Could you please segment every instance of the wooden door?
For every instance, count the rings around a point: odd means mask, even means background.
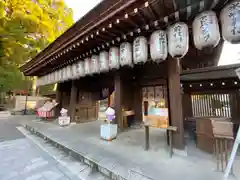
[[[79,92],[78,101],[78,103],[76,109],[76,118],[78,122],[85,122],[97,120],[97,105],[96,107],[97,102],[92,98],[92,93],[90,92]]]

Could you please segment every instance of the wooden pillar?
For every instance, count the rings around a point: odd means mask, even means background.
[[[114,85],[115,89],[114,96],[114,107],[116,115],[116,117],[114,121],[115,124],[118,124],[118,126],[121,130],[123,129],[122,116],[122,82],[120,73],[119,72],[115,74]]]
[[[56,95],[56,102],[59,103],[61,102],[61,87],[60,89],[61,84],[59,83],[57,84]]]
[[[141,122],[143,121],[142,112],[142,91],[141,86],[137,85],[136,87],[135,85],[134,92],[134,110],[135,114],[134,118],[135,122]]]
[[[230,92],[232,93],[228,95],[230,96],[229,98],[230,102],[230,106],[232,121],[235,122],[239,119],[239,101],[238,92],[236,91],[232,91],[234,92]]]
[[[76,82],[74,79],[72,82],[71,93],[70,98],[69,111],[69,115],[71,119],[71,122],[75,122],[76,119],[75,118],[76,108],[75,108],[77,100],[77,89]]]
[[[179,60],[174,59],[170,58],[169,60],[168,58],[168,86],[169,106],[170,125],[173,126],[177,127],[177,131],[173,133],[173,147],[177,149],[184,149],[185,145],[184,140],[184,132],[182,110],[182,100],[181,93],[180,74],[180,64]]]
[[[60,111],[62,106],[62,102],[61,101],[62,96],[61,87],[60,89],[61,84],[59,83],[57,84],[56,95],[56,101],[58,104],[58,106],[56,108],[56,116],[59,116],[60,115]]]

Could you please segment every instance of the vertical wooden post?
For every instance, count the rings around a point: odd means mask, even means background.
[[[133,99],[134,103],[133,101],[135,115],[134,116],[134,121],[137,122],[141,122],[143,121],[142,112],[142,91],[141,87],[137,85],[134,89],[134,101]]]
[[[178,130],[175,132],[173,132],[173,147],[179,149],[184,149],[185,145],[184,140],[184,129],[183,125],[182,106],[181,88],[180,77],[180,64],[179,60],[174,59],[170,58],[169,60],[168,58],[168,85],[169,105],[169,111],[170,121],[170,125],[177,127]]]
[[[148,144],[150,144],[149,140],[150,142],[149,133],[149,125],[145,125],[145,150],[148,150],[150,145]],[[147,116],[148,114],[148,101],[145,101],[144,104],[144,116]]]
[[[56,102],[59,103],[61,102],[61,89],[60,88],[61,84],[59,83],[57,84],[56,95]]]
[[[150,147],[149,142],[150,144],[149,131],[149,126],[147,125],[143,127],[145,127],[145,149],[146,151],[149,150],[149,145]]]
[[[75,118],[76,108],[75,108],[77,100],[77,89],[76,82],[74,79],[72,82],[71,92],[70,99],[69,109],[69,113],[71,120],[71,122],[75,122]]]
[[[58,106],[56,108],[56,112],[55,112],[57,117],[58,116],[60,115],[60,111],[62,106],[62,102],[61,101],[62,96],[61,87],[60,89],[61,84],[59,83],[57,84],[56,95],[56,101],[58,104]]]
[[[114,123],[118,124],[119,127],[122,131],[123,126],[122,121],[122,87],[121,76],[119,72],[118,71],[115,75],[114,84],[115,88],[114,97],[114,107],[116,115],[116,117],[114,121]]]

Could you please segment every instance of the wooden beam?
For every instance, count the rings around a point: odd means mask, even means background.
[[[108,20],[118,13],[127,8],[135,3],[136,3],[137,0],[126,0],[122,1],[118,1],[112,8],[113,10],[108,13],[104,14],[105,16],[98,19],[95,19],[95,21],[90,21],[90,22],[75,33],[74,36],[73,36],[62,42],[58,44],[60,44],[59,48],[56,48],[48,53],[44,54],[41,53],[42,56],[41,57],[39,53],[36,58],[37,63],[32,65],[31,66],[26,68],[26,72],[29,71],[28,73],[32,71],[29,70],[32,69],[35,67],[41,67],[45,65],[44,60],[47,59],[55,54],[59,53],[61,50],[65,48],[78,39],[83,37],[84,36],[92,30],[96,28],[100,25]],[[68,30],[68,31],[68,32],[73,29],[73,27]],[[62,38],[63,38],[63,36],[59,36]],[[63,34],[66,36],[66,33]],[[78,23],[79,24],[81,21],[78,22]],[[75,27],[78,25],[74,25]],[[92,12],[94,10],[93,8]],[[81,32],[78,31],[82,30],[81,31]],[[51,44],[52,46],[54,45],[52,44]],[[105,1],[108,2],[110,1]],[[38,61],[37,59],[38,57]]]
[[[184,140],[184,132],[182,112],[182,99],[181,94],[180,75],[180,64],[179,60],[178,60],[170,58],[168,60],[168,86],[169,106],[170,125],[173,126],[177,127],[178,131],[173,133],[173,147],[177,149],[184,149],[185,145]]]
[[[76,110],[75,108],[77,100],[77,87],[76,82],[74,79],[72,82],[71,93],[70,98],[69,111],[70,119],[71,117],[71,122],[75,122],[76,121],[75,116]]]
[[[156,20],[157,18],[158,20],[158,15],[154,9],[153,9],[151,4],[149,4],[148,7],[148,9],[150,12],[152,19]]]

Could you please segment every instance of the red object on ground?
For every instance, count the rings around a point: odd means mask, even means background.
[[[41,118],[52,118],[54,115],[54,111],[53,110],[51,111],[37,111],[37,116]]]

